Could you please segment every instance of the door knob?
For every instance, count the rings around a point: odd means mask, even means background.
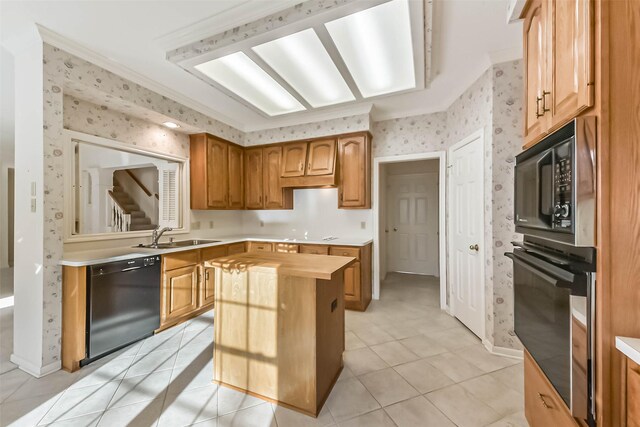
[[[473,245],[470,245],[469,249],[472,250],[479,251],[479,245],[477,244]]]
[[[394,232],[398,230],[398,229],[399,228],[395,227],[393,228]]]

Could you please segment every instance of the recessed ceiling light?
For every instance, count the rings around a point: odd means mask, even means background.
[[[227,89],[239,96],[259,109],[272,116],[305,110],[304,106],[244,53],[237,52],[195,66],[196,69]]]
[[[181,127],[179,125],[173,122],[167,121],[168,122],[163,122],[163,125],[169,128],[174,129]]]
[[[386,3],[329,22],[325,25],[338,50],[364,98],[415,88],[416,84],[408,0],[393,0]]]
[[[317,35],[313,29],[308,29],[251,48],[313,107],[320,107],[354,100],[355,98]]]

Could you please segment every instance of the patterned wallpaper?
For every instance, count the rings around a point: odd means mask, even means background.
[[[68,95],[63,95],[63,122],[64,128],[118,141],[127,143],[158,152],[185,157],[189,157],[189,138],[187,134],[171,130],[161,125],[137,118],[111,109],[105,105],[99,105]]]
[[[245,133],[244,140],[244,145],[248,146],[273,143],[311,138],[352,132],[365,131],[370,130],[370,118],[368,114],[362,114],[355,116],[347,117],[300,125],[283,127]]]
[[[374,157],[418,153],[429,151],[446,150],[454,144],[478,130],[483,128],[485,145],[485,201],[484,205],[485,221],[485,232],[484,243],[487,248],[485,270],[486,334],[490,342],[496,346],[519,349],[521,345],[513,331],[513,290],[511,265],[503,254],[510,249],[510,242],[516,238],[513,222],[513,164],[515,155],[520,152],[522,143],[522,61],[513,61],[492,66],[448,108],[445,112],[377,122],[372,125]]]
[[[93,95],[98,92],[108,95],[112,101],[139,107],[233,141],[251,145],[339,133],[372,129],[375,157],[444,149],[481,127],[485,128],[487,149],[485,154],[488,166],[487,193],[491,195],[486,204],[488,241],[493,249],[487,261],[487,331],[495,345],[516,348],[520,346],[512,331],[513,306],[510,267],[502,255],[509,247],[508,242],[513,238],[512,213],[512,161],[520,146],[522,74],[520,62],[500,64],[491,68],[453,104],[447,112],[372,123],[368,115],[364,115],[306,125],[245,133],[212,119],[61,50],[44,44],[44,138],[45,174],[44,203],[45,231],[43,366],[59,360],[61,324],[61,268],[56,264],[63,254],[63,159],[64,141],[62,132],[65,127],[121,141],[184,155],[187,149],[185,135],[162,128],[152,122],[123,113],[110,105],[100,104]],[[92,94],[92,102],[82,101],[82,87],[87,87]]]
[[[85,105],[80,102],[76,105],[77,113],[73,111],[73,100],[71,111],[64,112],[64,95],[67,88],[76,96],[83,94],[83,87],[95,100],[98,93],[113,104],[134,105],[140,110],[152,111],[151,116],[162,116],[236,142],[242,142],[243,135],[241,131],[213,119],[55,47],[45,44],[43,48],[44,83],[44,159],[45,163],[44,178],[44,254],[45,264],[43,268],[44,285],[43,306],[43,366],[60,360],[61,316],[61,267],[57,265],[63,254],[63,233],[64,145],[63,130],[65,123],[73,127],[77,126],[85,131],[105,136],[106,128],[95,120],[99,116],[116,127],[108,130],[108,138],[133,143],[143,143],[142,133],[146,131],[153,132],[158,130],[147,122],[143,124],[125,114],[110,111],[111,107]],[[171,151],[184,153],[185,147],[182,141],[177,147],[168,143],[182,138],[165,132],[165,139],[157,138],[158,148],[169,147]],[[143,130],[131,130],[131,123],[142,124]],[[143,142],[153,145],[154,141]],[[81,120],[87,122],[80,125]]]

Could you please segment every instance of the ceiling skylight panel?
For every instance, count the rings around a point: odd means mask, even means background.
[[[243,52],[239,52],[209,61],[195,66],[196,69],[230,91],[242,98],[267,114],[273,116],[305,110],[304,106],[292,95],[279,84]]]
[[[325,25],[338,50],[364,98],[415,88],[416,84],[409,7],[407,0],[393,0],[388,2],[329,22]]]
[[[351,101],[355,98],[336,66],[317,35],[312,28],[259,45],[252,48],[257,54],[314,108]]]

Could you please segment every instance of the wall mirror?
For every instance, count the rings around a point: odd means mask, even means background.
[[[67,164],[65,200],[69,202],[65,214],[67,219],[65,233],[67,240],[85,240],[96,238],[132,237],[136,235],[147,235],[158,226],[170,227],[177,231],[186,231],[184,225],[188,223],[188,213],[186,159],[148,151],[134,146],[67,130],[69,138],[66,152]]]

